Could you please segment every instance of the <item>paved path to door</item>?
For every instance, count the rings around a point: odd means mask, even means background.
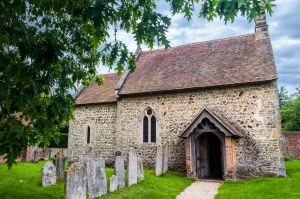
[[[195,182],[184,190],[184,191],[177,196],[176,199],[214,199],[214,198],[218,191],[218,187],[219,187],[221,183],[219,182],[201,181],[197,181]]]

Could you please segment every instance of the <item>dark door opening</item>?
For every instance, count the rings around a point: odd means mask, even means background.
[[[197,174],[199,178],[207,178],[222,179],[223,172],[222,149],[222,144],[220,140],[217,136],[212,133],[204,133],[198,137],[195,144],[196,144],[196,158]]]

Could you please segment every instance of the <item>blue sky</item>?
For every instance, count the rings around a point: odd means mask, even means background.
[[[300,0],[276,0],[276,7],[272,16],[268,16],[269,33],[271,38],[276,63],[279,76],[278,84],[287,88],[291,92],[295,91],[295,88],[300,86],[300,6]],[[167,36],[172,46],[175,46],[190,43],[230,37],[254,32],[254,23],[249,23],[245,18],[239,17],[232,23],[226,25],[222,20],[215,20],[211,22],[201,19],[196,16],[189,22],[184,19],[182,15],[176,15],[172,17],[172,24],[168,32]],[[134,52],[136,48],[135,42],[131,35],[119,31],[117,34],[117,39],[121,40],[127,44],[130,50]],[[159,2],[158,7],[159,11],[163,14],[171,16],[169,10],[168,5]],[[106,68],[101,67],[99,71],[101,73],[106,73],[108,72]],[[147,49],[145,46],[142,46],[143,51]]]

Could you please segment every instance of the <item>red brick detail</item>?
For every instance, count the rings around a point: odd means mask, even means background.
[[[3,156],[0,156],[0,164],[5,162],[4,158],[4,154]]]
[[[232,137],[225,137],[226,159],[227,170],[225,172],[224,177],[225,179],[229,179],[233,178],[233,173],[235,169],[234,154],[234,149],[233,144]]]
[[[189,137],[190,138],[186,138],[185,141],[185,148],[186,164],[186,171],[188,176],[190,176],[192,173],[192,166],[191,151],[191,138]]]
[[[50,148],[48,149],[41,148],[37,147],[38,148],[32,147],[27,147],[23,152],[23,161],[34,161],[35,151],[36,149],[36,160],[47,160],[50,156]]]
[[[295,131],[297,132],[283,132],[283,147],[284,157],[287,158],[300,158],[300,131]]]
[[[26,161],[34,161],[34,154],[35,148],[33,147],[27,147],[27,148],[23,150],[21,156],[16,160],[17,162]],[[37,160],[47,160],[50,156],[50,147],[49,149],[45,149],[37,147],[39,148],[35,149],[37,150],[36,156]],[[5,155],[1,156],[0,157],[0,164],[3,163],[5,163],[6,160],[4,158]]]

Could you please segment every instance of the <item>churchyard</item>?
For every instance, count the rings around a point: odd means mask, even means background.
[[[58,178],[58,179],[55,185],[44,187],[41,184],[41,172],[42,168],[48,161],[40,161],[38,164],[25,162],[19,163],[9,170],[5,164],[0,165],[0,193],[1,199],[11,199],[15,198],[32,199],[44,198],[53,199],[57,199],[64,198],[64,181]],[[300,160],[288,160],[286,163],[288,178],[253,178],[249,180],[243,180],[235,182],[226,182],[222,184],[216,197],[216,199],[220,199],[253,198],[273,198],[300,198]],[[116,198],[170,198],[176,198],[176,196],[193,182],[193,180],[186,178],[185,173],[171,172],[170,171],[157,177],[154,170],[145,170],[144,176],[144,180],[136,184],[129,187],[125,187],[115,192],[106,194],[100,197],[105,199]],[[111,177],[114,175],[114,168],[106,168],[106,178],[108,192]],[[127,170],[124,171],[127,175]]]
[[[5,164],[0,165],[0,199],[14,199],[18,198],[27,199],[38,199],[42,198],[53,199],[64,199],[64,184],[62,180],[58,180],[57,184],[51,186],[43,187],[41,185],[41,169],[47,161],[41,161],[37,164],[25,162],[19,163],[10,170],[9,171]],[[101,197],[106,199],[117,198],[143,198],[147,199],[160,198],[175,198],[183,189],[191,184],[193,180],[186,178],[184,173],[170,172],[159,177],[156,177],[154,170],[145,170],[145,177],[144,181],[130,187],[126,187],[113,193],[109,193]],[[106,173],[107,181],[109,185],[109,179],[114,173],[114,168],[107,168]]]

